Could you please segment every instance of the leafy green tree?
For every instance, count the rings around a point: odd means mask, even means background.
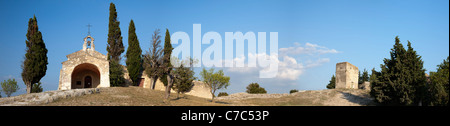
[[[265,94],[268,92],[262,87],[260,87],[258,83],[253,83],[249,84],[246,88],[247,89],[246,92],[252,94]]]
[[[377,102],[390,105],[418,105],[424,99],[425,93],[425,83],[426,85],[425,69],[423,69],[423,62],[420,57],[413,49],[410,42],[408,40],[408,50],[406,50],[400,42],[398,35],[395,39],[395,43],[390,53],[390,59],[384,59],[384,64],[381,64],[381,71],[378,76],[376,72],[371,79],[377,78],[377,80],[372,80],[372,89],[374,89],[370,94],[375,98]]]
[[[329,80],[329,84],[325,87],[328,89],[335,89],[335,76],[333,75],[330,81]]]
[[[168,81],[166,82],[172,82],[172,84],[168,83],[166,86],[166,99],[170,96],[170,92],[169,88],[173,89],[173,90],[177,91],[177,98],[179,98],[179,94],[187,92],[191,90],[194,85],[193,80],[197,79],[194,75],[195,73],[193,67],[194,64],[198,63],[198,61],[191,58],[190,57],[185,60],[181,61],[176,57],[172,57],[170,62],[175,64],[173,68],[171,67],[164,66],[164,69],[173,69],[165,74],[167,74],[166,78],[169,78],[166,80],[169,80],[170,77],[172,81]],[[170,53],[165,53],[168,54]]]
[[[226,76],[224,76],[223,70],[220,70],[216,72],[214,72],[214,68],[207,70],[204,67],[203,69],[200,73],[202,80],[210,89],[210,93],[212,94],[212,98],[211,102],[215,101],[214,100],[216,90],[218,90],[224,88],[226,89],[230,84],[229,83],[230,77]]]
[[[447,59],[443,61],[444,62],[437,66],[438,67],[436,72],[430,72],[430,76],[431,82],[429,86],[429,95],[428,102],[427,104],[431,106],[448,106],[449,96],[449,57],[447,57]]]
[[[32,89],[32,93],[39,93],[43,91],[43,89],[41,85],[43,83],[39,82],[35,84],[34,84]]]
[[[48,61],[47,54],[48,51],[42,37],[42,33],[39,31],[36,17],[34,16],[35,17],[29,19],[28,26],[28,30],[26,36],[27,37],[26,44],[26,53],[24,58],[23,64],[21,64],[22,71],[21,75],[24,82],[27,88],[27,93],[31,93],[32,89],[32,85],[40,81],[42,77],[44,77],[46,73]]]
[[[148,77],[152,80],[151,87],[149,88],[154,89],[154,86],[157,80],[164,72],[164,68],[162,68],[162,64],[163,60],[161,45],[160,46],[161,40],[160,41],[161,36],[159,34],[159,29],[156,29],[152,35],[151,46],[144,56],[145,73],[146,73]]]
[[[1,82],[1,85],[3,92],[8,96],[6,97],[10,97],[12,93],[17,92],[15,91],[19,90],[19,88],[17,84],[17,81],[14,79],[9,79],[7,80],[3,80],[5,81]]]
[[[192,88],[194,84],[193,81],[197,78],[193,76],[195,75],[194,74],[193,68],[192,64],[190,67],[185,67],[182,63],[177,69],[176,67],[173,73],[175,78],[173,86],[173,89],[176,90],[177,94],[177,98],[178,98],[180,93],[184,93],[190,91]]]
[[[139,42],[137,36],[135,32],[135,25],[133,20],[131,20],[130,23],[129,28],[128,44],[129,46],[126,53],[126,63],[129,76],[133,83],[133,85],[137,85],[138,80],[139,80],[143,69],[142,65],[142,61],[143,61],[141,56],[142,54],[142,50],[141,50]]]

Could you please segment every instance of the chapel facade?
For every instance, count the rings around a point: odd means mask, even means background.
[[[62,67],[60,71],[59,84],[58,90],[64,90],[85,88],[89,88],[110,87],[109,68],[109,62],[106,56],[97,51],[95,51],[94,38],[89,35],[84,38],[83,48],[80,50],[71,54],[67,55],[67,61],[62,62]],[[125,84],[131,86],[138,86],[143,88],[147,88],[155,90],[165,91],[165,86],[158,78],[155,84],[151,85],[151,80],[144,71],[138,81],[138,85],[133,85],[130,78],[126,67],[122,65],[124,74]],[[206,98],[212,98],[211,92],[209,87],[204,83],[200,81],[193,81],[194,84],[190,91],[186,92],[185,94]],[[173,89],[171,93],[176,93]]]
[[[110,87],[109,72],[109,63],[106,56],[97,51],[95,51],[94,38],[89,35],[84,38],[83,48],[80,50],[71,54],[67,55],[67,61],[62,62],[62,67],[60,71],[59,84],[58,90],[76,89],[83,88],[91,88],[106,87]]]

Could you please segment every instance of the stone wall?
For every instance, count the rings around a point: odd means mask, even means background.
[[[354,89],[358,89],[358,84],[359,72],[358,67],[355,66],[347,62],[336,63],[336,87],[334,88],[340,89],[338,88]]]
[[[359,85],[359,89],[368,90],[370,91],[371,90],[370,87],[370,82],[365,81],[365,82]]]
[[[201,81],[198,81],[194,80],[194,84],[193,88],[188,92],[184,94],[186,94],[195,96],[209,99],[212,99],[212,94],[210,93],[210,89],[206,84]]]
[[[212,99],[212,96],[210,92],[210,88],[204,83],[203,82],[194,80],[194,85],[190,91],[185,93],[186,94],[204,98]],[[144,79],[144,83],[143,88],[151,88],[151,84],[152,80],[147,76],[145,72],[143,72],[142,76],[140,77]],[[161,79],[157,79],[156,84],[155,82],[154,90],[164,91],[166,90],[166,86],[159,80]],[[126,80],[127,85],[132,85],[132,82],[130,78],[126,67],[124,65],[124,77]],[[177,93],[173,90],[171,90],[172,93]]]

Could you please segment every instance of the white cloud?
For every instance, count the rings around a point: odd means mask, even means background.
[[[246,67],[224,67],[223,69],[226,75],[231,77],[230,81],[232,84],[230,88],[234,92],[240,92],[245,91],[245,87],[249,84],[255,82],[266,88],[269,92],[276,91],[281,91],[298,88],[299,86],[298,80],[301,79],[301,75],[306,74],[308,69],[321,66],[326,63],[330,62],[330,58],[322,58],[318,56],[329,53],[339,53],[339,51],[315,44],[308,43],[302,44],[295,42],[294,47],[282,48],[279,49],[279,55],[266,55],[265,53],[259,54],[249,54],[247,57],[243,56],[237,57],[231,60],[224,60],[223,63],[228,63],[233,61],[244,62]],[[274,78],[259,78],[260,71],[268,70],[268,67],[248,67],[246,60],[249,59],[254,58],[258,59],[261,58],[270,59],[274,59],[278,63],[278,67],[277,76]],[[309,55],[304,58],[298,58],[304,55]],[[277,93],[283,93],[282,91]]]
[[[302,64],[298,64],[296,60],[293,58],[288,56],[284,56],[283,59],[283,61],[280,61],[278,65],[279,65],[278,71],[277,78],[282,79],[297,80],[300,75],[304,72],[304,67]]]
[[[333,53],[339,53],[339,51],[315,44],[307,43],[303,45],[295,41],[294,46],[296,47],[281,48],[279,49],[280,55],[268,55],[264,53],[258,54],[249,54],[248,59],[257,58],[255,59],[265,58],[269,57],[270,59],[275,60],[278,64],[278,69],[276,78],[272,79],[294,80],[298,80],[299,76],[305,72],[305,69],[321,66],[321,65],[330,61],[330,58],[317,58],[313,60],[311,59],[303,59],[303,63],[297,61],[301,61],[297,59],[293,56],[298,56],[302,54],[317,56],[322,54]],[[238,73],[243,74],[257,74],[261,71],[268,70],[268,67],[264,68],[258,67],[246,67],[249,65],[245,63],[244,67],[225,67],[226,71],[234,74]],[[244,56],[240,56],[230,60],[225,60],[222,62],[227,63],[233,62],[240,63],[238,62],[244,63],[247,58]]]
[[[277,75],[275,79],[280,79],[297,80],[299,75],[303,74],[304,66],[301,64],[297,63],[296,59],[292,57],[288,56],[284,56],[282,61],[277,58],[273,58],[273,56],[268,56],[270,57],[278,63],[278,68]],[[260,67],[248,67],[245,65],[246,67],[226,67],[225,70],[234,74],[238,73],[241,74],[255,74],[256,78],[260,71],[265,71],[269,70],[269,67],[264,68]],[[257,59],[262,58],[266,58],[267,55],[265,53],[263,54],[250,54],[249,57],[256,57]],[[232,60],[234,61],[239,61],[243,62],[246,58],[240,57],[241,58],[236,58]],[[223,62],[233,62],[230,60],[226,60]]]
[[[316,44],[306,43],[303,47],[300,43],[296,42],[294,43],[294,47],[282,48],[279,49],[280,55],[298,55],[302,54],[315,55],[320,55],[330,53],[340,53],[340,52],[334,49],[328,49],[327,47],[321,46],[320,46]]]
[[[331,60],[328,58],[319,58],[319,59],[314,61],[310,60],[307,61],[306,64],[307,62],[306,68],[310,68],[320,66],[325,63],[329,62]]]

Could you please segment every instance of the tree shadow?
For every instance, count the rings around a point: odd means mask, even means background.
[[[358,104],[364,106],[372,106],[376,105],[376,104],[372,98],[369,97],[371,96],[367,94],[363,94],[363,96],[360,96],[345,92],[341,91],[338,92],[343,95],[343,99],[344,98],[350,102]]]
[[[231,103],[220,101],[214,101],[214,103],[225,104],[231,104]]]
[[[232,103],[222,101],[218,101],[216,100],[212,101],[211,99],[207,100],[207,102],[208,102],[222,104],[230,104]]]
[[[168,98],[172,101],[176,101],[182,99],[190,99],[188,97],[184,96],[180,96],[178,97],[172,98]]]

